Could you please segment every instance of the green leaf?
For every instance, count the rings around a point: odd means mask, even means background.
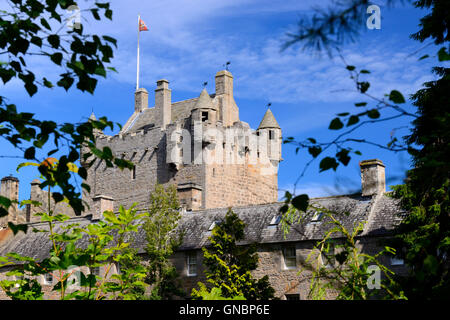
[[[337,118],[333,119],[330,123],[329,128],[331,130],[337,130],[341,129],[344,125],[343,124],[339,118]]]
[[[55,64],[60,65],[61,65],[62,59],[63,59],[63,55],[59,52],[55,53],[50,56],[50,58]]]
[[[29,147],[29,148],[25,150],[24,154],[24,158],[30,160],[35,158],[35,148],[33,147]]]
[[[110,20],[112,20],[112,12],[113,14],[112,10],[109,9],[105,11],[105,17],[109,19]]]
[[[349,65],[347,65],[346,68],[347,70],[351,71],[355,70],[355,66]]]
[[[371,72],[369,70],[363,69],[359,72],[364,74],[368,74]]]
[[[359,103],[355,103],[355,106],[358,107],[366,106],[367,104],[367,102],[361,102]]]
[[[92,9],[90,10],[93,16],[96,20],[100,20],[101,19],[98,12],[98,9]]]
[[[429,57],[429,55],[427,54],[425,55],[424,55],[418,59],[419,61],[425,59]]]
[[[0,217],[3,217],[8,215],[9,214],[8,210],[4,209],[6,208],[0,207]]]
[[[12,230],[14,235],[15,235],[20,231],[24,232],[25,233],[27,232],[28,226],[27,224],[19,224],[17,225],[11,222],[8,222],[8,227]]]
[[[430,273],[434,275],[435,274],[437,273],[439,266],[438,260],[434,256],[430,255],[429,255],[424,259],[423,264],[424,268]]]
[[[376,119],[380,117],[380,114],[378,110],[376,109],[372,109],[370,110],[369,110],[367,114],[368,114],[368,117],[372,119]]]
[[[47,21],[43,18],[42,17],[40,21],[42,26],[49,30],[51,30],[51,28]]]
[[[309,203],[309,198],[307,194],[302,194],[298,196],[297,196],[292,199],[292,205],[299,210],[304,212],[307,210]]]
[[[47,86],[45,87],[51,88],[55,86],[48,80],[44,77],[43,80],[44,86]]]
[[[308,152],[315,158],[321,153],[322,149],[322,148],[318,146],[308,147]]]
[[[102,67],[98,67],[96,68],[94,73],[98,75],[100,75],[104,77],[106,77],[106,70]]]
[[[335,158],[330,157],[326,157],[322,159],[319,165],[320,171],[320,172],[332,169],[335,171],[339,164],[337,162]]]
[[[10,199],[6,197],[0,195],[0,205],[7,209],[8,209],[11,204],[12,203]]]
[[[343,149],[337,153],[336,154],[337,159],[346,166],[349,162],[351,158],[348,156],[349,152],[349,150],[347,149]]]
[[[347,127],[357,123],[359,122],[359,117],[355,115],[352,115],[349,119],[347,123]]]
[[[54,34],[48,36],[47,40],[52,47],[56,49],[59,48],[60,44],[60,39],[58,35]]]
[[[60,202],[64,200],[64,196],[60,193],[59,192],[55,192],[51,194],[53,195],[52,196],[56,203]]]
[[[442,47],[438,52],[438,57],[439,61],[446,61],[450,60],[450,56],[447,52],[445,47]]]
[[[365,93],[369,88],[370,87],[370,83],[368,82],[358,82],[357,85],[358,83],[358,88],[361,93]]]
[[[405,100],[403,96],[400,92],[396,90],[392,90],[389,96],[389,100],[393,101],[395,103],[405,103]]]

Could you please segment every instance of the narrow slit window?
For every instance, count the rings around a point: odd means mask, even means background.
[[[201,121],[204,122],[208,121],[208,112],[202,112],[201,115]]]
[[[46,273],[44,277],[45,279],[45,283],[48,284],[53,284],[53,275],[50,273]]]
[[[272,140],[274,139],[274,131],[273,130],[269,130],[269,139]]]
[[[133,166],[132,171],[132,180],[135,180],[136,178],[136,166]]]

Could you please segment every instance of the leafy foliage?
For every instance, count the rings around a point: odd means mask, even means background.
[[[449,297],[448,253],[449,247],[449,171],[448,160],[450,156],[448,123],[449,119],[448,105],[450,88],[449,81],[449,69],[444,67],[433,67],[433,72],[439,76],[438,80],[426,83],[424,88],[412,95],[411,99],[418,110],[417,114],[410,114],[401,105],[407,101],[400,91],[394,90],[385,95],[388,100],[374,97],[369,94],[370,82],[360,79],[361,74],[369,74],[370,71],[363,69],[358,72],[355,66],[348,65],[340,53],[339,47],[347,41],[353,41],[358,35],[358,28],[365,28],[361,20],[369,3],[364,0],[355,0],[347,2],[342,2],[327,11],[316,11],[312,18],[300,20],[298,33],[290,35],[293,40],[286,42],[286,47],[302,42],[305,49],[311,49],[319,52],[324,49],[332,56],[334,49],[340,55],[356,86],[356,90],[376,103],[375,107],[357,114],[343,113],[331,121],[329,129],[334,130],[344,129],[344,123],[349,128],[330,142],[318,143],[313,137],[297,143],[291,136],[284,142],[297,145],[296,152],[302,148],[306,148],[313,158],[307,164],[300,177],[313,160],[332,146],[336,147],[335,157],[328,156],[322,159],[319,166],[321,171],[336,169],[340,162],[346,165],[350,160],[350,153],[362,154],[343,144],[352,142],[369,144],[392,151],[408,151],[413,158],[414,168],[408,171],[406,184],[394,187],[394,196],[400,199],[404,212],[402,217],[403,221],[397,229],[395,240],[390,243],[403,258],[410,267],[410,274],[406,277],[397,276],[389,285],[391,291],[404,292],[404,296],[413,299],[435,299]],[[432,39],[436,45],[446,44],[437,51],[438,62],[450,60],[448,44],[450,34],[449,14],[450,2],[442,0],[436,1],[418,0],[413,3],[416,8],[431,10],[420,21],[420,30],[412,35],[412,38],[421,42]],[[411,134],[402,139],[391,135],[391,140],[384,146],[364,139],[343,138],[363,125],[405,117],[413,117]],[[290,220],[294,216],[289,207],[289,201],[293,196],[289,194],[282,211]],[[398,113],[394,116],[383,117],[382,112],[385,108]],[[353,273],[347,275],[347,279],[358,277],[359,271],[355,268]],[[358,108],[369,106],[366,101],[355,103]],[[358,291],[360,287],[357,283],[353,283],[351,289]],[[419,60],[429,58],[427,54],[422,56]],[[368,119],[360,121],[366,115]],[[318,290],[324,287],[318,286]]]
[[[220,289],[222,296],[229,298],[243,296],[248,300],[263,299],[272,299],[274,296],[274,290],[270,285],[268,275],[258,280],[254,279],[250,272],[257,267],[258,258],[255,245],[237,245],[238,242],[244,239],[244,232],[245,224],[230,208],[223,221],[214,227],[210,239],[212,245],[208,248],[203,248],[203,264],[209,269],[205,272],[208,282],[214,287]],[[199,284],[201,289],[193,289],[191,296],[198,299],[202,297],[201,293],[203,286]]]
[[[90,299],[101,300],[106,298],[123,299],[135,299],[140,296],[135,292],[143,292],[146,286],[143,280],[146,276],[145,269],[139,264],[132,264],[135,258],[135,253],[129,247],[132,242],[132,234],[136,232],[139,225],[136,221],[141,220],[145,214],[136,214],[135,204],[127,210],[121,206],[117,216],[111,212],[104,211],[104,221],[89,224],[83,227],[78,224],[59,224],[70,217],[61,214],[55,215],[43,212],[39,214],[42,221],[48,223],[48,228],[39,229],[35,228],[33,232],[40,232],[47,233],[52,245],[48,258],[40,261],[14,253],[10,253],[0,259],[0,267],[13,266],[12,271],[8,272],[6,276],[15,277],[15,280],[0,280],[0,285],[7,295],[13,299],[43,299],[42,289],[35,277],[48,273],[54,275],[57,281],[52,290],[58,292],[61,300],[74,299]],[[121,263],[123,266],[120,274],[112,274],[112,268],[115,263]],[[103,268],[104,274],[100,277],[92,273],[93,268]],[[85,248],[79,245],[81,239],[89,243]],[[84,272],[82,267],[88,267],[89,273]]]
[[[151,296],[152,299],[170,299],[176,296],[183,296],[184,292],[179,289],[180,285],[176,283],[178,276],[175,267],[170,263],[169,259],[182,242],[183,232],[177,234],[174,232],[180,218],[179,207],[176,188],[173,184],[166,189],[160,184],[156,184],[154,192],[150,196],[149,214],[145,221],[144,228],[146,232],[146,241],[147,239],[146,252],[148,257],[147,276],[146,281],[153,286]]]
[[[401,281],[408,296],[415,299],[441,299],[445,297],[450,297],[450,283],[448,262],[450,239],[450,188],[450,166],[448,162],[450,155],[450,132],[447,127],[450,116],[449,108],[443,108],[448,102],[450,98],[450,68],[435,68],[435,72],[440,76],[438,80],[426,83],[424,88],[413,95],[414,103],[418,108],[419,116],[414,122],[414,128],[407,138],[408,143],[412,146],[421,146],[409,149],[414,161],[414,168],[409,171],[406,184],[394,187],[394,196],[401,199],[403,209],[409,213],[399,228],[395,244],[397,248],[405,251],[404,257],[407,264],[412,267],[410,275]]]
[[[82,23],[72,29],[66,26],[65,15],[78,7],[76,1],[24,0],[15,0],[7,2],[12,8],[8,11],[0,11],[0,47],[2,58],[0,65],[0,77],[4,85],[14,79],[20,80],[31,97],[41,88],[52,88],[56,85],[67,90],[75,83],[78,90],[94,93],[98,77],[105,77],[107,69],[114,70],[109,65],[113,56],[113,46],[116,46],[116,40],[108,36],[90,35],[85,33]],[[9,101],[7,97],[0,95],[0,136],[10,142],[13,147],[23,152],[23,157],[40,164],[37,169],[45,179],[40,188],[59,186],[63,195],[54,200],[58,202],[65,198],[69,201],[70,206],[77,212],[83,211],[85,207],[80,198],[82,193],[69,180],[76,173],[70,173],[66,164],[80,160],[87,166],[78,170],[77,175],[84,180],[87,176],[87,167],[93,163],[91,155],[97,157],[109,167],[115,165],[122,169],[134,167],[129,161],[115,158],[110,149],[106,147],[100,150],[95,146],[95,133],[108,127],[114,129],[114,124],[103,117],[98,120],[91,120],[76,124],[68,123],[58,124],[53,121],[36,119],[33,113],[19,112],[17,106]],[[27,64],[27,59],[36,55],[53,62],[55,69],[62,71],[58,79],[51,81],[45,77],[38,79],[34,72]],[[94,2],[91,8],[86,10],[97,20],[101,20],[99,12],[103,12],[105,18],[112,19],[112,12],[108,3]],[[61,156],[57,166],[49,166],[46,159],[56,152],[63,152],[63,146],[67,146],[67,153]],[[54,149],[48,152],[47,157],[39,159],[38,150],[53,143]],[[82,184],[83,189],[90,191],[88,184]],[[7,211],[1,208],[0,215],[5,215]],[[83,148],[83,159],[79,153]],[[14,229],[18,228],[11,224]]]
[[[199,283],[199,290],[195,291],[197,296],[201,297],[202,300],[245,300],[245,297],[241,296],[235,296],[231,298],[229,298],[223,297],[222,293],[220,288],[214,287],[209,290],[208,289],[203,283]]]

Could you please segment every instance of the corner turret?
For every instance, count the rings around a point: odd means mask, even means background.
[[[263,139],[267,139],[267,153],[270,160],[273,161],[278,162],[282,160],[281,155],[281,150],[282,138],[281,129],[272,112],[269,108],[267,110],[257,130],[257,135]]]

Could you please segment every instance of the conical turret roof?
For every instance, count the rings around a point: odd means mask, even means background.
[[[274,128],[281,129],[274,116],[270,109],[267,109],[267,110],[258,128],[258,129],[269,128]]]
[[[216,109],[211,98],[206,89],[207,88],[204,88],[201,93],[195,105],[194,109],[203,108]]]

